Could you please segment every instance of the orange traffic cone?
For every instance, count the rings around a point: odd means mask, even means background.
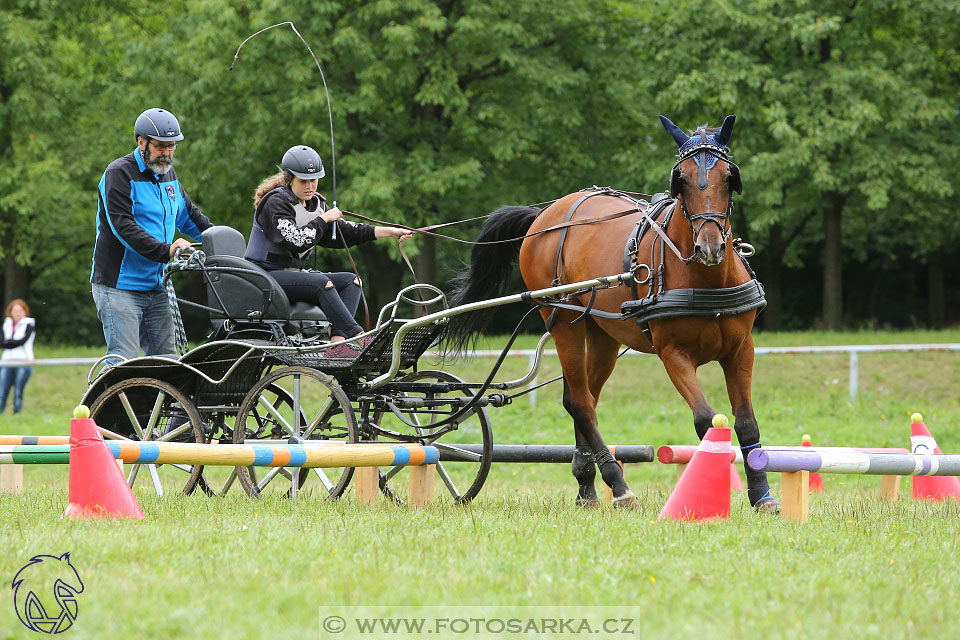
[[[960,499],[960,479],[954,476],[912,476],[913,498],[918,499],[943,500],[951,497]],[[914,454],[942,454],[934,439],[925,425],[921,414],[913,413],[911,417],[911,449]]]
[[[81,518],[124,517],[143,519],[144,515],[138,503],[98,430],[94,421],[89,418],[89,409],[82,405],[76,408],[71,423],[69,481],[69,503],[63,516],[73,519]]]
[[[713,419],[713,428],[709,429],[659,515],[657,520],[667,518],[702,521],[708,519],[729,517],[730,509],[731,474],[729,469],[731,454],[731,433],[726,416],[718,413]]]
[[[821,492],[825,489],[821,474],[816,472],[811,472],[809,475],[809,492]],[[804,434],[802,437],[802,446],[807,447],[812,447],[812,437],[808,434]]]

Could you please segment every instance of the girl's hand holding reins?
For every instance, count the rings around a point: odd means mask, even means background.
[[[375,227],[375,237],[379,239],[382,238],[397,238],[399,242],[404,242],[412,236],[416,232],[412,230],[398,227],[379,227]]]
[[[342,219],[343,215],[340,209],[336,207],[334,207],[322,213],[320,217],[326,222],[330,224],[339,220]]]

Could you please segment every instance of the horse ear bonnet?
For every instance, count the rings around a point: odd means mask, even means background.
[[[703,142],[704,135],[699,138],[687,136],[677,125],[661,114],[660,120],[664,128],[671,134],[678,146],[680,156],[689,149]],[[736,115],[728,115],[719,129],[714,135],[706,136],[706,142],[726,148],[732,136]],[[729,188],[739,194],[742,193],[742,182],[739,169],[735,164],[730,163]],[[674,198],[679,194],[682,188],[682,180],[679,167],[674,167],[670,176],[670,193]]]
[[[659,118],[665,130],[671,134],[678,146],[678,148],[683,146],[690,138],[676,125],[668,118],[661,114]],[[671,173],[670,180],[670,190],[671,196],[675,197],[679,193],[682,186],[679,169],[675,168]]]
[[[716,142],[723,146],[727,147],[731,138],[736,118],[736,115],[728,115],[725,118],[719,130],[715,135]],[[734,164],[729,164],[730,169],[729,184],[731,190],[742,195],[742,182],[739,168]]]

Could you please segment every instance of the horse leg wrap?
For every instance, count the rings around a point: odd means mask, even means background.
[[[601,451],[595,454],[597,467],[600,469],[601,475],[604,481],[613,491],[614,499],[623,498],[629,491],[624,479],[623,470],[619,463],[614,459],[608,448],[604,447]]]
[[[573,475],[577,480],[579,484],[578,499],[578,503],[582,504],[586,504],[597,501],[597,495],[594,484],[596,472],[596,467],[593,454],[589,446],[583,445],[576,447],[571,466]]]

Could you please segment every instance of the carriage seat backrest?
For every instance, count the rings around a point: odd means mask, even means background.
[[[225,256],[225,255],[243,258],[246,248],[246,243],[242,234],[237,230],[227,226],[214,226],[202,233],[203,250],[206,256],[216,255],[217,256]]]
[[[235,320],[301,320],[326,321],[325,316],[318,307],[304,303],[290,304],[287,295],[267,271],[243,258],[246,247],[245,237],[238,231],[228,226],[213,226],[202,233],[202,242],[205,258],[204,262],[209,278],[206,282],[207,294],[207,306],[217,309],[225,308],[227,314],[210,312],[213,320],[228,318]]]
[[[207,296],[207,305],[215,309],[225,308],[227,314],[210,312],[213,319],[229,318],[233,320],[270,319],[288,319],[290,311],[290,305],[286,294],[266,271],[243,258],[246,246],[243,235],[235,229],[225,226],[213,226],[202,233],[202,242],[205,258],[204,262],[209,278],[206,282]]]

